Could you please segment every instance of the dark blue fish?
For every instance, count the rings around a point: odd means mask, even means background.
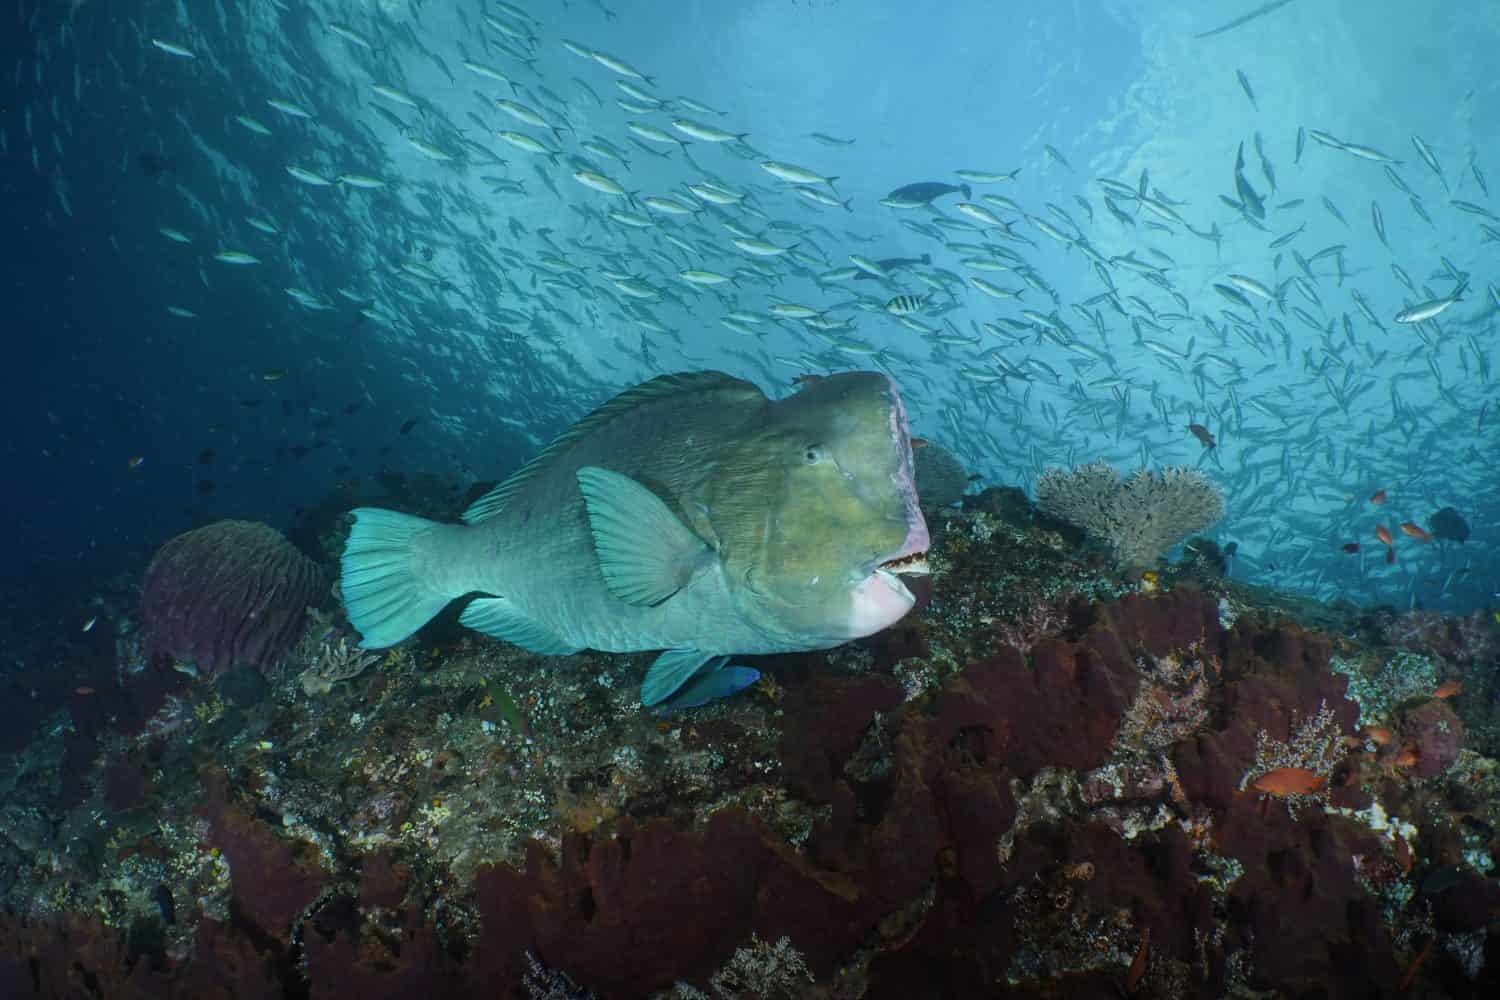
[[[1433,537],[1464,543],[1470,535],[1470,530],[1465,520],[1452,506],[1444,508],[1432,515],[1429,521]]]
[[[891,200],[912,203],[929,203],[941,196],[954,193],[962,193],[966,200],[972,197],[971,188],[966,184],[956,186],[940,182],[918,182],[895,189],[887,197]]]
[[[759,671],[746,666],[732,665],[698,675],[678,690],[673,696],[662,703],[661,708],[668,712],[700,707],[709,703],[732,695],[755,683],[761,676]]]

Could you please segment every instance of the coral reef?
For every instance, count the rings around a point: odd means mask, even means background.
[[[100,669],[100,690],[68,703],[81,734],[50,726],[9,759],[0,824],[0,989],[17,996],[715,997],[1090,996],[1489,996],[1500,986],[1500,767],[1471,743],[1494,720],[1480,675],[1496,670],[1486,626],[1426,621],[1394,646],[1361,613],[1319,608],[1313,628],[1280,597],[1243,587],[1195,557],[1133,583],[1006,492],[989,490],[933,517],[932,576],[912,617],[884,633],[833,651],[756,659],[762,683],[705,709],[663,717],[642,710],[633,694],[649,656],[542,657],[442,625],[389,652],[379,666],[307,694],[303,669],[227,671],[194,686],[162,667]],[[354,671],[332,623],[316,622],[289,666]]]
[[[261,523],[226,520],[184,533],[167,542],[155,555],[146,573],[142,589],[142,621],[150,652],[194,664],[201,673],[216,673],[241,663],[268,670],[294,645],[301,633],[307,606],[323,602],[329,589],[321,568],[294,548],[280,533]]]

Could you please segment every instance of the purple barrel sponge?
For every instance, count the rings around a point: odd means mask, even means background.
[[[195,663],[201,673],[217,673],[241,662],[265,671],[274,665],[299,639],[308,605],[320,604],[329,592],[322,570],[270,526],[255,522],[224,520],[181,534],[164,545],[154,557],[143,580],[142,625],[152,655],[163,654]]]

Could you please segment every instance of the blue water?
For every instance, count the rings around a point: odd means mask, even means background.
[[[24,1],[3,12],[0,201],[7,238],[4,493],[6,603],[54,607],[111,574],[135,575],[167,537],[212,519],[243,516],[291,530],[309,507],[378,498],[381,473],[432,474],[455,489],[501,476],[609,394],[661,371],[719,367],[783,394],[801,371],[884,366],[901,384],[918,433],[947,445],[988,482],[1032,486],[1042,468],[1106,459],[1121,469],[1196,463],[1227,493],[1227,515],[1211,534],[1237,546],[1236,577],[1324,598],[1468,611],[1498,592],[1494,248],[1500,205],[1480,184],[1500,172],[1496,75],[1500,7],[1296,0],[1219,36],[1194,38],[1251,10],[1252,3],[944,3],[675,3],[521,4],[536,20],[481,3],[135,4],[127,17],[106,4]],[[1014,181],[973,185],[973,197],[1034,246],[975,222],[945,196],[936,209],[973,229],[942,228],[934,211],[881,205],[887,192],[914,181],[958,182],[957,169],[1019,173]],[[564,48],[562,38],[604,52],[655,79],[626,81],[668,103],[687,96],[720,112],[621,109],[620,74]],[[632,145],[629,120],[674,132],[677,117],[748,135],[749,150],[711,143]],[[812,204],[758,165],[772,159],[831,177],[852,211]],[[719,323],[732,310],[763,314],[780,300],[853,324],[834,333],[767,318],[746,334]],[[881,281],[814,281],[853,255],[932,258]],[[577,183],[578,168],[606,175],[627,190],[691,203],[696,217],[665,216]],[[1398,530],[1451,504],[1471,526],[1467,543],[1422,543]],[[1019,253],[1033,276],[966,269],[958,242]],[[1117,197],[1128,224],[1110,215],[1098,177],[1138,189],[1145,170],[1148,193],[1186,226]],[[384,190],[306,186],[286,172],[289,166],[382,179]],[[1266,205],[1262,231],[1234,207],[1236,150],[1244,143],[1246,180]],[[1404,306],[1446,296],[1466,281],[1463,299],[1421,326],[1393,322]],[[724,221],[806,257],[751,258],[734,247]],[[1214,289],[1232,274],[1253,278],[1279,297],[1238,306]],[[752,208],[696,202],[683,185],[707,180],[749,196]],[[734,270],[764,267],[708,292],[678,280],[678,269]],[[897,293],[929,296],[915,330],[880,308]],[[494,138],[495,129],[524,133],[559,151],[557,165]],[[604,272],[633,275],[666,294],[643,307]],[[540,113],[557,131],[517,122],[491,103],[502,96]],[[375,105],[454,158],[440,163],[421,153]],[[1401,161],[1386,165],[1306,137],[1313,130]],[[463,55],[509,74],[515,90],[464,69]],[[581,148],[599,136],[626,152],[629,167]],[[969,277],[1026,293],[1003,302],[980,293]],[[1208,454],[1185,428],[1206,423],[1220,443]],[[373,93],[378,83],[411,95],[421,112]],[[1158,269],[1158,284],[1118,261],[1128,253]],[[306,106],[310,122],[268,107],[271,98]],[[216,262],[220,249],[252,253],[253,267]],[[487,176],[523,181],[525,193],[496,193]],[[610,219],[610,210],[652,217],[649,229]],[[1394,532],[1395,562],[1373,534],[1378,523]],[[327,21],[348,25],[372,50],[328,30]],[[251,115],[275,134],[252,134],[233,116]],[[1277,179],[1274,194],[1255,148],[1256,134]],[[981,200],[986,192],[1015,200],[1024,214]],[[172,161],[151,177],[142,153]],[[1415,138],[1431,149],[1442,175],[1423,162]],[[486,12],[522,37],[483,27]],[[855,141],[824,146],[813,131]]]

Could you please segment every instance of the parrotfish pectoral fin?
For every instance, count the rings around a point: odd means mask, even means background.
[[[633,605],[658,605],[679,591],[712,556],[711,550],[656,493],[626,475],[595,466],[580,467],[576,475],[585,503],[599,564],[608,590],[619,599]]]
[[[568,643],[549,629],[517,610],[512,602],[503,597],[475,598],[460,615],[460,623],[464,626],[504,640],[539,655],[570,655],[582,649]]]
[[[414,633],[447,605],[453,596],[431,591],[413,571],[414,539],[435,526],[435,522],[402,513],[373,508],[354,509],[355,520],[341,559],[340,589],[351,624],[362,634],[362,648],[382,648],[394,645]]]
[[[692,649],[665,650],[651,665],[641,687],[641,700],[643,705],[649,707],[659,704],[672,696],[702,671],[706,673],[716,671],[728,661],[729,657],[705,653]]]
[[[759,671],[743,665],[722,666],[711,672],[700,672],[668,699],[659,704],[658,710],[669,712],[700,707],[714,701],[728,697],[754,684],[761,676]]]

